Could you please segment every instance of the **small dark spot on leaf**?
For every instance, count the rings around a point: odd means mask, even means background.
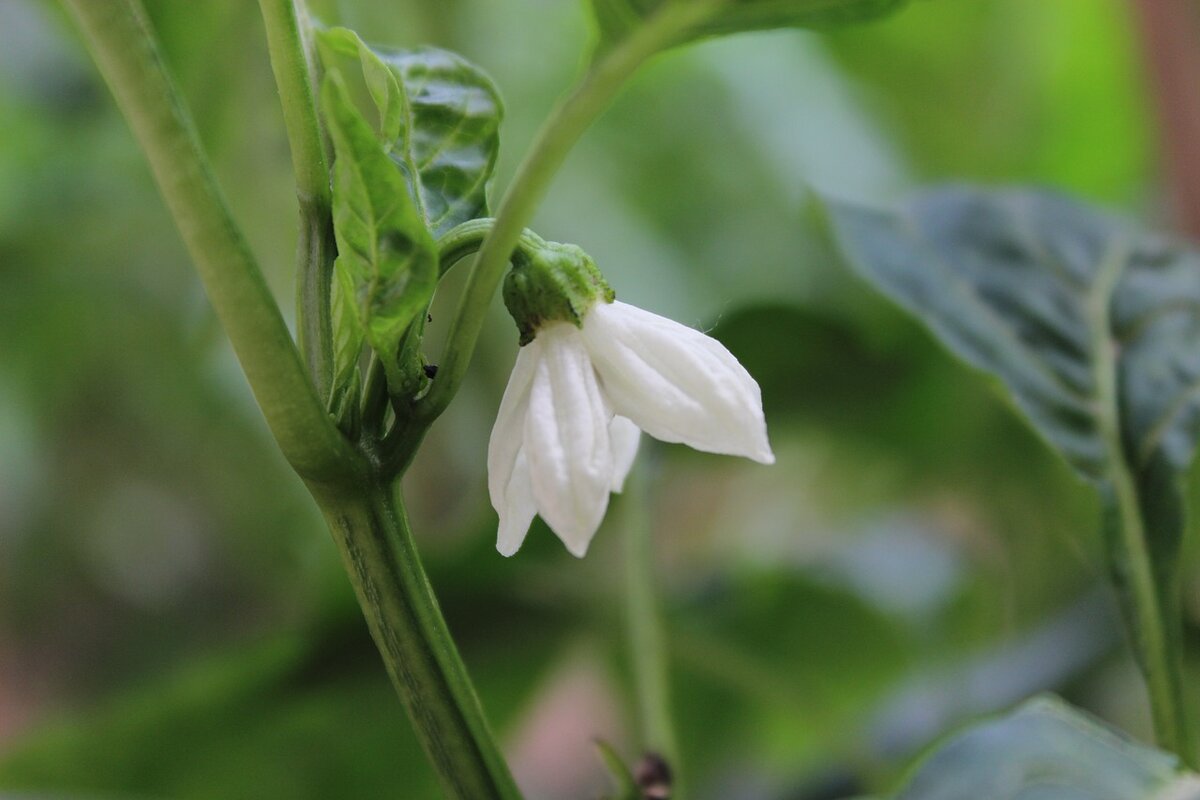
[[[435,378],[437,374],[438,370],[438,366],[431,364],[426,364],[423,368],[424,373],[427,378],[431,380]]]
[[[396,254],[406,254],[413,249],[412,240],[401,232],[393,230],[389,230],[384,232],[380,237],[379,242],[379,249],[385,253]]]

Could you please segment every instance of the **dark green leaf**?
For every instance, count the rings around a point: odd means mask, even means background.
[[[334,219],[339,255],[334,269],[340,292],[354,296],[353,306],[367,341],[382,359],[394,390],[399,388],[399,366],[396,358],[402,337],[417,316],[424,313],[438,280],[436,247],[409,194],[405,181],[349,98],[338,76],[327,75],[322,92],[322,106],[335,153],[333,183]],[[346,321],[343,312],[338,337],[338,372],[349,371],[356,334],[354,324]]]
[[[684,762],[711,777],[734,764],[752,763],[790,771],[798,763],[827,756],[859,733],[862,720],[910,668],[911,651],[901,626],[850,591],[817,581],[796,570],[742,570],[673,611],[669,624],[676,700],[674,707]]]
[[[1097,488],[1105,507],[1114,578],[1124,597],[1137,645],[1146,636],[1167,640],[1139,650],[1148,673],[1161,667],[1145,661],[1146,653],[1165,647],[1172,661],[1178,653],[1176,560],[1183,527],[1177,476],[1191,463],[1200,422],[1200,257],[1189,248],[1057,195],[1030,190],[989,191],[957,186],[923,193],[894,214],[831,202],[826,207],[834,239],[854,269],[897,303],[923,320],[942,342],[969,363],[1001,379],[1034,428]],[[1151,631],[1145,618],[1138,619],[1129,591],[1156,595],[1161,631]],[[1147,559],[1152,576],[1137,563]]]
[[[499,151],[499,129],[503,111],[498,90],[484,71],[452,52],[429,47],[407,50],[370,49],[351,30],[337,28],[321,33],[322,58],[329,70],[343,72],[348,84],[358,82],[351,68],[360,73],[364,88],[378,114],[377,135],[406,178],[423,218],[436,236],[465,221],[487,215],[487,189]]]
[[[749,31],[788,28],[824,29],[871,20],[892,13],[906,4],[908,0],[726,0],[711,3],[712,12],[698,22],[687,22],[673,44],[680,44],[702,38]],[[686,3],[670,0],[589,0],[599,35],[599,49],[603,49],[626,37],[655,14],[673,6],[680,7]]]
[[[1175,757],[1138,744],[1053,698],[1040,698],[1027,703],[1005,717],[980,724],[950,739],[926,758],[894,800],[1072,800],[1195,800],[1200,794],[1196,776],[1181,774]]]

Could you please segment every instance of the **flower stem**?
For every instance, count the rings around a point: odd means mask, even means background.
[[[627,80],[650,58],[674,41],[680,31],[711,13],[711,2],[695,0],[684,3],[670,3],[590,67],[573,90],[561,100],[544,124],[502,199],[491,231],[478,254],[453,319],[439,367],[439,375],[415,409],[417,417],[427,424],[445,409],[461,384],[482,328],[486,312],[521,235],[547,191],[551,181],[579,137],[610,104]]]
[[[303,26],[307,24],[303,0],[258,0],[266,31],[271,62],[279,92],[292,157],[300,215],[300,232],[297,250],[297,316],[300,347],[320,398],[328,399],[332,378],[333,345],[332,340],[331,285],[336,248],[331,209],[331,190],[324,143],[314,100],[311,48],[306,45]]]
[[[226,206],[206,160],[180,96],[166,68],[139,0],[64,0],[79,25],[100,68],[146,156],[160,190],[178,226],[214,308],[231,342],[256,398],[283,453],[299,474],[313,482],[342,481],[361,461],[339,433],[314,390],[285,323],[248,246]]]
[[[640,740],[644,750],[661,756],[671,768],[673,775],[673,797],[682,797],[681,767],[674,723],[671,711],[667,641],[656,587],[654,550],[652,543],[652,525],[647,495],[647,465],[643,463],[635,468],[628,478],[621,502],[621,521],[625,530],[625,568],[626,622],[637,708]]]
[[[446,796],[454,800],[519,800],[520,795],[490,731],[478,699],[445,622],[419,558],[402,504],[385,484],[369,480],[356,494],[316,495],[343,558],[372,635],[425,750],[436,771]]]

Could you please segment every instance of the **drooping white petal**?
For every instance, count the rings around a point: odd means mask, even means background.
[[[527,459],[522,452],[530,391],[542,347],[537,339],[520,349],[502,400],[489,442],[487,463],[489,495],[493,506],[500,518],[498,548],[504,555],[514,554],[521,544],[536,511]]]
[[[546,325],[537,335],[542,348],[530,389],[525,430],[524,451],[529,464],[534,496],[539,514],[575,556],[583,556],[607,508],[613,472],[609,426],[612,416],[611,406],[601,392],[579,330],[567,323]]]
[[[613,465],[613,473],[610,488],[613,493],[620,493],[636,458],[640,441],[641,431],[630,419],[616,414],[609,425]]]
[[[703,451],[744,456],[768,465],[775,460],[767,438],[759,385],[728,350],[714,339],[688,327],[627,304],[616,302],[610,304],[598,303],[587,313],[582,332],[587,350],[616,413],[627,417],[651,436],[668,442],[681,442]]]
[[[519,451],[514,466],[504,497],[502,510],[498,510],[500,519],[497,542],[497,549],[501,555],[508,557],[516,553],[524,541],[536,512],[528,461],[523,451]]]

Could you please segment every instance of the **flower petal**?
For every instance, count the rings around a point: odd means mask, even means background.
[[[615,410],[654,437],[668,442],[681,442],[703,451],[744,456],[769,465],[775,461],[768,442],[759,386],[724,345],[698,331],[622,302],[607,304],[599,303],[588,312],[582,331],[589,355]]]
[[[497,542],[497,549],[501,555],[508,557],[514,555],[523,543],[536,513],[528,462],[523,450],[518,453],[499,514],[500,518]]]
[[[615,414],[609,426],[613,465],[613,474],[610,486],[611,492],[620,493],[636,458],[640,442],[641,431],[632,421],[625,417]]]
[[[539,513],[574,555],[583,556],[606,511],[613,474],[609,427],[612,416],[611,406],[602,394],[579,331],[567,323],[547,325],[537,335],[542,348],[530,389],[525,430],[524,451],[529,461],[534,496]]]
[[[498,548],[506,555],[511,555],[520,545],[535,513],[528,464],[522,452],[530,389],[541,352],[541,344],[536,340],[521,348],[504,394],[490,438],[488,450],[488,485],[491,501],[500,518]]]

